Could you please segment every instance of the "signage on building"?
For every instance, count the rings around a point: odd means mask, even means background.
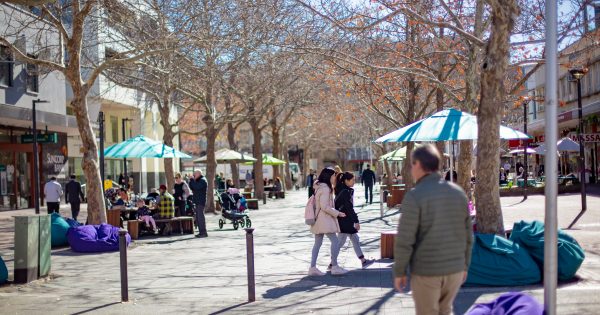
[[[562,113],[557,116],[558,118],[558,123],[559,123],[571,120],[573,119],[573,113],[572,111],[569,111]]]
[[[600,142],[600,133],[593,133],[589,134],[582,134],[581,137],[584,142]],[[570,134],[569,135],[569,139],[570,138],[574,141],[578,142],[579,141],[578,137],[576,133],[572,133]]]
[[[55,176],[59,179],[66,179],[68,176],[68,158],[67,135],[62,133],[57,134],[57,141],[54,143],[49,143],[43,147],[42,157],[40,161],[41,165],[42,177],[46,179]]]
[[[56,133],[45,133],[43,134],[37,134],[37,142],[40,143],[58,143],[58,134]],[[33,134],[27,134],[25,135],[21,135],[21,143],[25,144],[29,143],[33,143]]]

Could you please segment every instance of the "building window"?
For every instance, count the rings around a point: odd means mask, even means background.
[[[39,78],[38,67],[37,65],[28,63],[27,65],[26,63],[26,77],[27,91],[32,92],[39,92]],[[32,55],[27,55],[32,58],[36,58],[36,57]]]
[[[8,86],[12,86],[12,74],[13,62],[11,53],[8,47],[4,46],[0,46],[0,85]]]
[[[115,116],[110,116],[111,128],[112,140],[115,144],[116,143],[118,142],[118,118]]]

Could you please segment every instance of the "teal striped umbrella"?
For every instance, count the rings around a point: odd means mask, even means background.
[[[192,158],[191,156],[171,147],[166,145],[161,142],[147,138],[142,135],[138,135],[123,142],[111,146],[105,149],[104,153],[105,157],[118,158],[182,158],[187,159]]]

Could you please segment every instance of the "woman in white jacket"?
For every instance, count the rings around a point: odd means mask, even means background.
[[[321,276],[325,274],[319,270],[316,266],[319,251],[323,242],[324,236],[327,236],[331,243],[331,262],[332,266],[331,271],[332,275],[339,275],[347,273],[348,271],[338,266],[337,261],[337,257],[339,253],[339,246],[336,234],[340,232],[339,223],[336,217],[345,217],[344,213],[336,210],[334,205],[333,192],[333,188],[336,178],[334,169],[325,168],[321,172],[317,180],[314,185],[315,191],[315,202],[317,206],[316,219],[315,224],[311,227],[311,231],[315,236],[315,241],[312,252],[311,263],[308,273],[309,276]]]

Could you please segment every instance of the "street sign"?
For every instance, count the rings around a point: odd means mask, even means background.
[[[37,142],[40,143],[57,143],[58,141],[58,134],[56,133],[51,133],[39,134],[38,132],[37,137]],[[33,135],[31,134],[27,134],[25,135],[21,135],[21,143],[25,144],[32,143],[33,143]]]

